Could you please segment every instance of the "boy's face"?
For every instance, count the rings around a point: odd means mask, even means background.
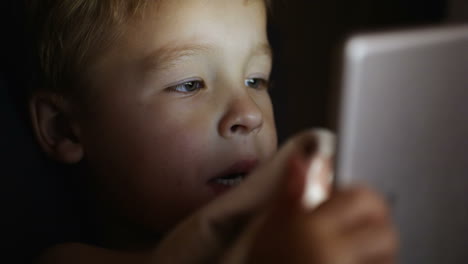
[[[107,206],[112,204],[126,217],[159,231],[166,230],[182,218],[223,191],[235,185],[258,164],[269,158],[276,149],[277,144],[273,112],[267,86],[272,60],[266,33],[266,10],[262,0],[162,0],[146,13],[143,20],[130,25],[123,38],[92,69],[91,102],[88,110],[80,122],[80,134],[85,154],[85,159],[98,183],[98,194]]]

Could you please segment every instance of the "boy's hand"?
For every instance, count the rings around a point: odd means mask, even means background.
[[[308,208],[308,204],[304,204],[303,196],[305,183],[308,172],[309,159],[302,156],[292,156],[288,168],[288,175],[284,179],[284,185],[272,207],[268,212],[251,225],[237,245],[239,249],[229,256],[230,263],[304,263],[333,264],[381,264],[395,263],[398,245],[397,233],[390,219],[389,209],[381,196],[365,187],[358,187],[335,191],[327,201],[315,209]]]
[[[289,207],[281,206],[273,210],[258,231],[249,255],[249,263],[304,263],[335,264],[383,264],[396,263],[397,245],[397,233],[389,218],[388,210],[383,200],[375,193],[365,188],[355,188],[336,192],[328,201],[313,211],[309,212],[293,206]]]

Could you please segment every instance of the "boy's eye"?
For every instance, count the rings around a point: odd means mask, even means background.
[[[169,88],[170,91],[182,93],[191,93],[203,88],[205,88],[205,85],[203,81],[199,80],[192,80],[190,81],[186,81],[182,83],[176,85]]]
[[[268,86],[268,81],[264,79],[258,78],[249,78],[245,80],[245,86],[251,88],[256,89],[260,89],[265,87]]]

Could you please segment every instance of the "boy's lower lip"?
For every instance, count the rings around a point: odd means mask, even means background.
[[[219,195],[223,194],[228,191],[235,186],[229,186],[213,182],[209,182],[208,184],[209,186],[213,191],[215,195]]]

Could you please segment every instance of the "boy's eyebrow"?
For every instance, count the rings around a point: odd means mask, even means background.
[[[198,44],[194,43],[182,45],[167,45],[160,48],[148,54],[143,60],[143,66],[145,71],[150,71],[156,69],[160,70],[163,69],[168,68],[176,64],[181,58],[186,57],[192,56],[199,53],[207,53],[213,50],[215,47],[207,43]]]
[[[207,53],[212,52],[216,49],[214,45],[207,43],[189,43],[191,44],[177,45],[167,45],[160,48],[150,53],[144,57],[143,62],[143,68],[144,72],[156,70],[163,70],[175,65],[183,58],[192,56],[201,53]],[[272,48],[268,42],[261,42],[252,50],[251,57],[260,56],[265,56],[272,57]]]

